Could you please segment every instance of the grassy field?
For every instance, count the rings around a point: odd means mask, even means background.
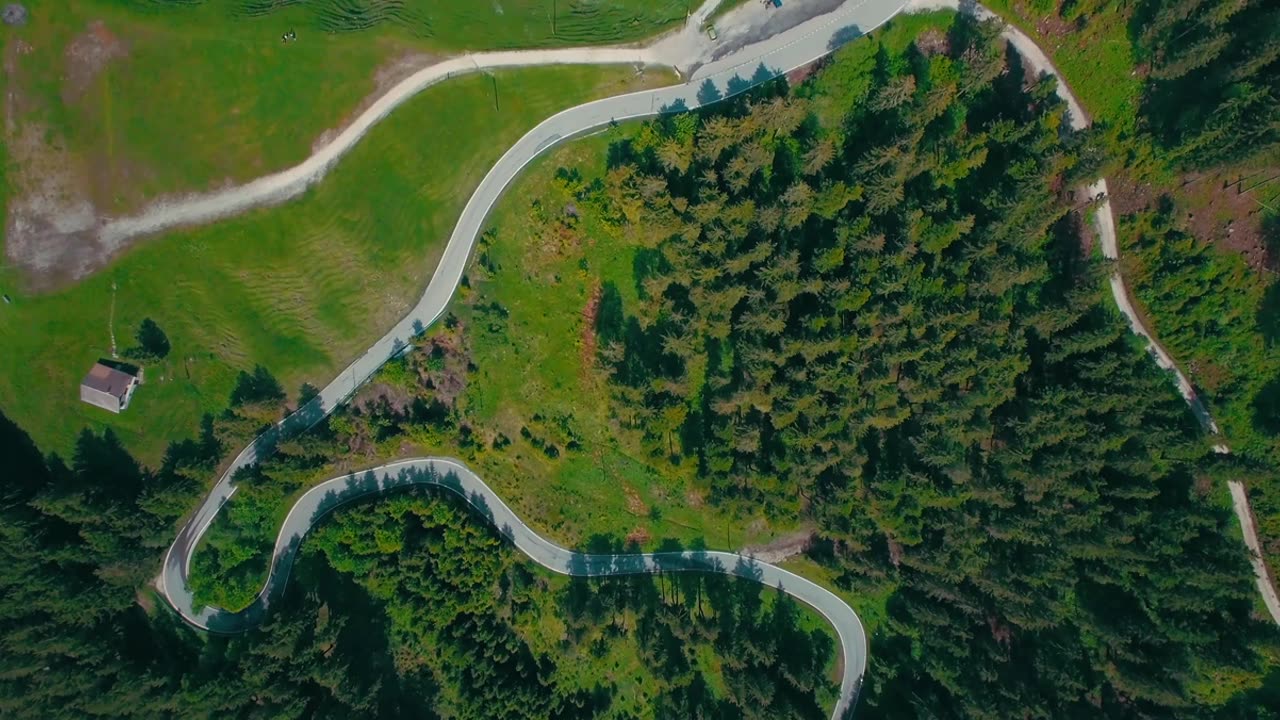
[[[605,281],[617,284],[626,304],[637,301],[633,270],[638,248],[613,232],[589,224],[565,231],[559,223],[574,197],[557,176],[559,168],[576,168],[587,182],[603,174],[608,145],[639,127],[630,125],[564,146],[533,165],[491,214],[487,261],[498,269],[490,273],[470,272],[473,293],[459,297],[450,308],[463,320],[475,366],[458,406],[470,421],[511,438],[520,438],[523,426],[563,444],[562,427],[569,427],[585,449],[552,459],[539,452],[486,452],[476,457],[477,468],[532,524],[563,542],[580,543],[591,535],[629,533],[638,538],[669,538],[727,549],[769,540],[778,532],[793,529],[795,518],[772,517],[766,508],[743,509],[741,515],[703,504],[707,497],[691,461],[676,465],[645,448],[638,430],[620,426],[614,417],[625,414],[611,395],[607,377],[590,348],[596,332],[588,321],[590,300]],[[499,324],[486,309],[496,304],[506,312]]]
[[[112,427],[145,462],[156,462],[169,440],[194,435],[201,414],[225,408],[236,372],[260,363],[272,370],[292,395],[304,381],[322,385],[404,313],[421,290],[467,196],[503,150],[532,125],[562,107],[641,86],[631,69],[558,67],[497,73],[502,112],[495,112],[491,80],[477,75],[436,86],[406,104],[371,132],[321,185],[293,203],[207,227],[169,234],[143,245],[106,270],[67,290],[34,297],[17,296],[0,310],[0,403],[45,448],[65,453],[81,427]],[[147,382],[125,414],[115,416],[79,402],[76,386],[94,360],[109,353],[108,329],[113,304],[115,333],[121,347],[127,347],[141,318],[153,317],[168,334],[174,348],[166,362],[148,369]]]
[[[422,44],[388,31],[351,36],[314,33],[288,45],[280,43],[280,29],[302,17],[301,9],[288,10],[278,21],[236,18],[214,4],[173,6],[111,3],[100,0],[71,0],[67,2],[37,2],[30,6],[31,22],[23,28],[6,28],[6,75],[19,126],[39,128],[52,163],[85,184],[99,210],[110,213],[126,212],[157,195],[205,188],[225,181],[242,181],[302,160],[322,131],[340,124],[364,97],[375,91],[376,68]]]
[[[55,166],[85,188],[100,212],[117,214],[135,209],[158,195],[208,188],[227,181],[242,181],[301,161],[324,131],[342,125],[364,98],[435,57],[465,49],[560,46],[641,40],[676,24],[685,17],[685,0],[580,2],[568,0],[441,0],[404,2],[398,14],[365,18],[347,14],[349,32],[329,32],[329,20],[348,2],[280,3],[258,0],[211,0],[193,3],[174,0],[62,0],[34,0],[26,27],[4,27],[6,85],[17,126],[34,130],[22,143],[43,146],[42,164]],[[293,28],[298,40],[282,44],[280,35]],[[396,17],[422,19],[417,23],[395,21]]]
[[[677,25],[700,4],[700,0],[493,0],[486,2],[474,0],[404,0],[396,3],[352,2],[348,0],[318,0],[304,4],[297,27],[309,27],[328,33],[364,32],[370,29],[395,28],[445,49],[482,49],[599,44],[637,41]],[[278,0],[215,0],[211,3],[234,15],[276,18],[280,13]],[[154,2],[158,0],[135,0],[135,2]]]

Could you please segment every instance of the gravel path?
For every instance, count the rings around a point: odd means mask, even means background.
[[[753,2],[728,14],[718,23],[733,28],[734,37],[713,43],[700,28],[720,0],[708,0],[692,16],[681,29],[642,47],[597,47],[472,53],[435,63],[418,71],[396,84],[318,151],[298,165],[231,188],[161,199],[134,216],[105,220],[95,233],[100,244],[116,250],[133,238],[180,226],[200,225],[240,214],[250,209],[279,204],[298,196],[318,181],[375,125],[393,110],[432,85],[457,76],[500,69],[553,65],[653,65],[698,70],[698,78],[714,74],[716,68],[705,69],[718,58],[731,62],[752,59],[760,53],[744,52],[744,48],[768,46],[779,34],[768,13],[760,13]],[[847,6],[855,3],[826,0],[799,0],[790,11],[789,29],[805,24],[805,13],[827,15],[830,5]]]

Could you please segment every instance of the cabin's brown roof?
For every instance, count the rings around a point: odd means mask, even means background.
[[[83,386],[119,397],[123,396],[127,390],[134,377],[122,371],[97,363],[91,369],[82,382]]]

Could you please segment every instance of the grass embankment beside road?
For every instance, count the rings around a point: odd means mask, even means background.
[[[363,98],[376,90],[376,68],[425,46],[419,40],[384,30],[361,35],[301,34],[297,42],[281,43],[280,34],[304,15],[299,7],[280,12],[278,18],[248,18],[232,14],[224,4],[117,3],[100,0],[72,0],[62,3],[38,3],[30,7],[30,23],[23,27],[6,27],[6,75],[17,129],[36,128],[41,133],[25,142],[43,142],[42,159],[77,185],[84,184],[100,213],[125,214],[155,196],[204,189],[226,182],[240,182],[302,161],[323,131],[340,125]]]
[[[0,404],[47,449],[66,454],[80,428],[113,429],[142,461],[155,464],[169,441],[195,435],[202,414],[224,409],[237,372],[261,364],[272,370],[292,396],[304,381],[321,386],[386,330],[417,299],[468,195],[506,147],[547,115],[580,102],[669,80],[659,72],[637,80],[631,68],[555,67],[496,73],[501,112],[495,109],[493,82],[485,76],[464,77],[433,87],[389,116],[343,159],[324,182],[297,201],[207,227],[166,234],[143,244],[107,269],[70,288],[47,295],[17,298],[0,313],[0,366],[11,369],[0,377]],[[168,334],[173,350],[165,362],[147,369],[147,381],[125,413],[116,416],[78,401],[78,381],[97,358],[108,355],[113,294],[115,334],[121,349],[133,344],[132,335],[143,317],[153,317]]]
[[[337,34],[394,29],[446,50],[472,50],[607,44],[639,41],[679,25],[703,0],[503,0],[483,3],[476,0],[405,0],[395,3],[363,3],[353,10],[352,3],[341,0],[316,0],[306,3],[296,15],[298,26]],[[250,10],[270,19],[283,14],[271,0],[217,0],[213,3],[232,12]]]

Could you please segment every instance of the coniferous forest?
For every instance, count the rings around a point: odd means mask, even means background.
[[[1280,337],[1280,77],[1280,6],[1266,0],[1139,0],[1034,0],[1022,4],[995,0],[991,4],[1048,49],[1090,110],[1106,151],[1105,171],[1119,228],[1121,268],[1147,324],[1179,364],[1210,411],[1235,457],[1220,464],[1221,477],[1240,480],[1247,486],[1273,577],[1280,571]]]
[[[647,229],[640,303],[628,308],[606,289],[598,324],[603,358],[613,366],[616,389],[656,445],[693,456],[721,496],[804,506],[818,519],[833,563],[851,578],[894,583],[885,638],[877,647],[878,671],[869,678],[868,713],[890,717],[948,712],[963,717],[1159,715],[1191,708],[1247,683],[1263,662],[1237,633],[1250,624],[1251,592],[1243,554],[1230,540],[1228,514],[1207,502],[1196,481],[1213,470],[1209,448],[1167,379],[1135,347],[1103,288],[1101,271],[1081,254],[1076,214],[1068,214],[1063,192],[1094,172],[1089,135],[1063,136],[1063,108],[1047,78],[1024,90],[1024,71],[992,39],[993,25],[953,27],[949,50],[876,56],[871,85],[860,88],[829,72],[791,97],[761,99],[697,124],[680,117],[651,125],[589,196],[596,211]],[[831,87],[848,94],[835,121],[822,122]]]
[[[430,493],[404,493],[345,511],[313,534],[287,591],[263,626],[240,636],[199,635],[160,606],[163,601],[147,586],[199,476],[213,471],[216,458],[194,443],[173,446],[158,472],[138,467],[112,435],[82,434],[71,464],[42,456],[22,430],[0,414],[0,444],[16,472],[6,476],[0,507],[0,713],[3,717],[412,718],[554,718],[637,717],[635,707],[657,717],[824,718],[835,689],[827,666],[834,653],[832,637],[790,600],[749,581],[694,574],[566,583],[537,573],[459,500]],[[645,677],[578,673],[575,656],[593,658],[595,668],[618,656],[645,664]],[[723,672],[700,661],[707,656],[725,657]],[[620,552],[603,537],[592,549]],[[538,629],[550,621],[554,634]]]
[[[778,80],[700,112],[664,115],[611,137],[606,158],[557,171],[554,192],[573,200],[572,221],[635,257],[629,279],[603,283],[589,329],[591,361],[603,369],[618,431],[640,435],[652,463],[695,467],[714,508],[761,507],[816,528],[807,555],[846,596],[887,598],[869,630],[871,659],[856,718],[1280,718],[1280,635],[1259,610],[1247,556],[1220,485],[1229,471],[1170,382],[1132,336],[1105,286],[1110,269],[1082,242],[1091,207],[1077,189],[1116,162],[1112,131],[1071,132],[1053,79],[1029,73],[992,24],[947,14],[901,46],[863,37],[802,79]],[[175,530],[245,430],[272,422],[283,392],[264,369],[245,376],[229,411],[169,450],[160,468],[142,468],[111,434],[83,433],[71,458],[46,455],[0,414],[0,636],[0,717],[826,718],[833,698],[833,636],[801,607],[757,584],[692,574],[586,582],[540,575],[461,501],[428,492],[401,493],[338,511],[308,537],[292,580],[262,627],[240,636],[202,635],[183,625],[149,586]],[[279,514],[301,486],[380,441],[428,431],[458,455],[513,452],[530,438],[476,441],[486,430],[441,384],[418,381],[450,360],[427,342],[385,371],[405,374],[412,396],[342,410],[244,476],[238,530],[210,540],[205,593],[221,601],[253,590]],[[1253,2],[1202,49],[1162,46],[1159,38],[1185,30],[1189,1],[1150,10],[1153,122],[1143,130],[1191,163],[1218,163],[1275,140],[1274,120],[1259,119],[1275,63],[1250,60],[1275,37],[1257,29],[1272,12]],[[1247,144],[1218,128],[1223,112],[1247,113]],[[481,249],[474,284],[501,270]],[[1204,104],[1174,113],[1166,105],[1187,92]],[[618,552],[624,541],[596,536],[588,549]],[[574,440],[546,457],[592,452]],[[493,305],[467,309],[473,318],[506,313]],[[1150,233],[1179,231],[1149,219]]]

